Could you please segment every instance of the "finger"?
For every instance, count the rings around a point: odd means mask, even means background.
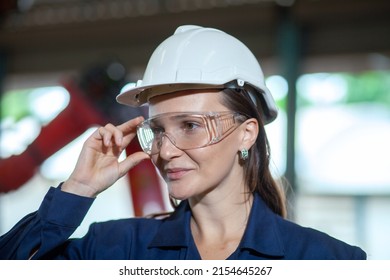
[[[119,172],[121,177],[125,175],[129,170],[138,164],[142,161],[146,159],[150,159],[149,155],[143,152],[135,152],[119,163]]]
[[[99,127],[93,135],[96,139],[97,140],[102,140],[105,145],[108,138],[109,140],[109,132],[103,127]]]
[[[111,124],[107,124],[105,128],[111,132],[114,139],[115,145],[121,147],[123,139],[123,135],[122,131],[115,126]],[[111,138],[112,140],[112,137]]]
[[[135,134],[136,132],[136,130],[137,126],[145,119],[141,116],[134,118],[118,126],[118,130],[119,128],[123,133],[125,135],[131,134]]]
[[[100,127],[98,130],[100,136],[103,141],[104,145],[108,147],[109,146],[111,145],[113,140],[114,140],[114,144],[112,144],[120,147],[122,143],[123,139],[123,134],[118,128],[113,125],[109,123],[104,127]]]
[[[124,136],[122,142],[122,147],[123,149],[127,147],[133,140],[136,136],[136,132],[132,133],[128,133],[130,134]]]
[[[137,133],[137,126],[145,119],[141,116],[136,118],[135,118],[128,121],[124,123],[117,127],[123,132],[122,148],[123,147],[124,148],[133,140]]]
[[[103,140],[103,144],[108,147],[110,144],[112,136],[112,133],[107,129],[105,128],[107,127],[100,127],[98,130],[102,140]]]
[[[104,146],[109,147],[114,139],[114,144],[122,149],[129,144],[136,135],[136,131],[137,125],[145,119],[141,116],[130,120],[118,126],[114,126],[113,124],[109,123],[104,126],[98,129],[95,137],[99,140],[103,140]],[[124,136],[127,139],[124,142]]]

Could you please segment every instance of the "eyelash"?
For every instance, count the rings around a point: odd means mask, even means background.
[[[194,130],[196,128],[200,127],[200,124],[199,124],[195,122],[185,122],[183,125],[184,129],[189,130]]]
[[[182,130],[187,132],[188,133],[194,132],[197,129],[203,126],[203,124],[198,122],[199,121],[191,120],[183,120],[180,125],[180,126]],[[165,128],[161,126],[154,126],[156,127],[151,127],[151,129],[154,135],[158,135],[165,132]]]

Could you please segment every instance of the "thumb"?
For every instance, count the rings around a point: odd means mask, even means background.
[[[143,152],[135,152],[127,157],[122,161],[119,164],[119,169],[120,177],[124,176],[129,170],[138,164],[142,161],[146,159],[150,159],[149,155]]]

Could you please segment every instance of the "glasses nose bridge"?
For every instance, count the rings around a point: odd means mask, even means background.
[[[166,132],[164,132],[161,134],[161,138],[159,142],[160,142],[158,146],[158,150],[161,151],[162,146],[163,148],[164,142],[164,138],[167,138],[172,145],[177,148],[176,144],[176,140],[173,136]]]

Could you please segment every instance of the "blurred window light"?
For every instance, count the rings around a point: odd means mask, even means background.
[[[285,78],[279,75],[274,75],[267,78],[266,79],[266,85],[272,94],[273,96],[276,101],[284,99],[287,96],[288,92],[288,84]]]
[[[67,145],[45,160],[41,166],[40,171],[43,176],[49,180],[60,181],[64,180],[69,177],[71,173],[75,166],[77,160],[82,148],[82,146],[85,141],[96,129],[96,127],[92,127],[84,132],[84,133]]]
[[[17,0],[17,5],[20,11],[22,12],[26,12],[32,8],[34,4],[35,0]]]
[[[390,150],[387,145],[390,141],[390,110],[389,87],[382,86],[390,77],[390,72],[351,74],[347,73],[337,74],[306,74],[299,79],[298,94],[300,98],[306,99],[307,103],[297,109],[297,177],[302,191],[338,194],[360,194],[364,195],[390,193]],[[336,93],[328,92],[333,88]],[[320,97],[326,94],[331,95],[326,97]],[[328,84],[330,78],[332,86]],[[322,88],[326,90],[321,93]]]
[[[68,105],[70,98],[69,92],[65,88],[61,87],[46,87],[32,90],[29,96],[30,112],[40,120],[42,124],[47,124],[52,120]]]
[[[67,145],[65,146],[43,162],[40,169],[41,174],[47,179],[57,181],[62,181],[69,177],[75,166],[82,149],[84,143],[92,134],[98,127],[91,127]],[[125,151],[119,156],[119,162],[125,159],[126,155]]]
[[[265,126],[270,147],[271,151],[270,162],[270,167],[272,174],[276,179],[282,177],[285,172],[286,168],[286,141],[287,121],[287,117],[285,109],[287,96],[288,92],[288,84],[286,80],[283,76],[277,75],[273,75],[266,78],[265,82],[276,102],[278,107],[278,115],[275,121]]]
[[[5,158],[22,153],[35,139],[39,135],[42,126],[46,125],[56,117],[59,113],[65,109],[69,102],[70,96],[67,90],[62,87],[56,86],[51,87],[46,87],[30,89],[16,90],[5,93],[1,101],[0,136],[0,157]]]
[[[12,118],[8,117],[1,120],[1,126],[0,149],[0,158],[7,158],[13,155],[17,155],[22,153],[33,140],[40,134],[41,127],[38,121],[34,118],[30,116],[26,116],[17,122],[15,122]]]
[[[297,90],[300,94],[301,97],[312,103],[320,105],[332,104],[337,103],[342,101],[346,98],[347,92],[348,87],[347,82],[343,77],[337,74],[321,73],[315,74],[307,74],[300,77],[297,82]]]
[[[107,71],[108,76],[113,80],[118,81],[124,78],[126,74],[126,70],[123,65],[117,62],[113,62],[115,63],[112,63],[108,66]]]
[[[279,108],[278,116],[277,116],[276,120],[271,123],[266,125],[265,128],[271,151],[270,156],[270,169],[272,174],[274,178],[279,178],[283,176],[286,170],[286,152],[287,146],[286,148],[287,114],[283,108]]]

